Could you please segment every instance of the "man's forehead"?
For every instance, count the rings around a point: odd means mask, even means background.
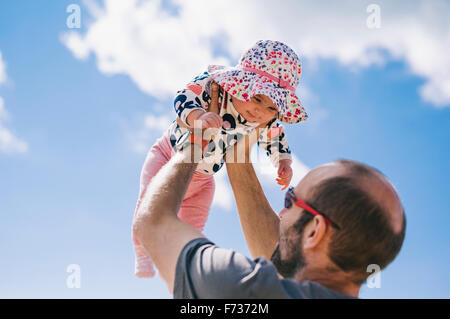
[[[300,194],[300,196],[307,196],[308,191],[313,187],[318,184],[322,181],[326,179],[338,176],[346,175],[347,170],[344,166],[336,162],[331,162],[319,166],[315,168],[308,172],[296,187],[296,193]]]

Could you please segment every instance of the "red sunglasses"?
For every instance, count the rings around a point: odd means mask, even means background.
[[[284,203],[285,208],[291,208],[293,203],[294,204],[299,207],[303,209],[309,213],[315,216],[321,216],[325,218],[326,223],[332,226],[338,230],[340,230],[340,228],[337,224],[330,220],[327,216],[322,213],[320,213],[316,210],[307,204],[304,200],[300,199],[297,199],[296,195],[294,193],[294,189],[293,187],[289,187],[286,193],[285,198],[285,205]]]

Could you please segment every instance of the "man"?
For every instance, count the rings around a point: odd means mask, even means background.
[[[244,234],[251,254],[256,259],[252,260],[233,250],[218,248],[194,228],[178,219],[177,214],[197,163],[191,156],[202,152],[201,142],[194,140],[185,150],[177,154],[163,167],[150,184],[135,218],[133,231],[151,257],[175,298],[346,298],[357,297],[361,286],[369,275],[366,267],[376,263],[382,270],[394,259],[400,250],[405,236],[406,218],[399,198],[393,186],[379,171],[358,162],[343,160],[319,166],[308,173],[295,188],[291,188],[286,194],[285,207],[278,216],[271,208],[262,190],[251,163],[227,163],[227,169],[235,197]]]

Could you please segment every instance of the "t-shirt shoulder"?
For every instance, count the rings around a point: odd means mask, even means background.
[[[220,248],[206,238],[199,238],[191,241],[184,247],[177,262],[174,289],[174,298],[241,298],[246,299],[250,298],[273,299],[299,298],[303,299],[334,298],[349,298],[346,296],[338,294],[316,283],[307,281],[301,283],[297,283],[289,279],[279,279],[277,271],[273,264],[262,257],[252,260],[241,254],[231,249]]]

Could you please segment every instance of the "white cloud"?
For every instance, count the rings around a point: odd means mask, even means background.
[[[279,186],[276,182],[277,170],[270,161],[269,157],[256,146],[253,146],[251,154],[251,160],[257,176],[264,190],[265,189],[270,189],[275,186]],[[231,186],[228,179],[228,175],[226,171],[226,166],[224,166],[215,176],[216,187],[213,205],[220,207],[226,211],[230,211],[233,209],[235,201]],[[293,161],[292,165],[293,175],[291,182],[291,186],[296,186],[303,177],[309,172],[310,168],[299,160],[296,155],[292,156]]]
[[[94,21],[83,35],[73,32],[63,35],[61,39],[77,58],[84,59],[91,53],[95,54],[99,69],[106,74],[126,74],[145,92],[159,98],[169,97],[195,74],[211,63],[230,64],[230,58],[236,61],[242,53],[258,39],[276,39],[287,43],[302,56],[313,60],[319,58],[334,59],[351,68],[363,68],[373,64],[382,65],[392,59],[404,61],[412,74],[423,77],[425,81],[419,92],[423,99],[438,107],[450,106],[450,60],[447,55],[450,50],[450,3],[440,0],[431,1],[419,0],[406,2],[378,1],[381,11],[381,29],[369,29],[366,24],[369,14],[366,9],[370,2],[340,1],[283,1],[282,5],[274,1],[244,1],[172,0],[173,5],[177,6],[176,16],[168,12],[160,0],[136,1],[106,0],[102,9],[92,1],[85,1]],[[213,43],[221,43],[227,51],[224,57],[215,57],[213,53]]]
[[[226,211],[232,211],[234,204],[234,199],[232,190],[228,180],[228,175],[226,169],[226,164],[214,175],[215,181],[215,189],[214,198],[212,203],[212,207],[213,206],[219,207]]]
[[[61,37],[61,39],[65,45],[69,48],[77,59],[83,60],[87,59],[89,54],[89,50],[90,50],[85,41],[81,37],[78,33],[74,32],[70,32],[65,34]]]
[[[138,153],[147,153],[150,148],[153,144],[163,133],[169,126],[172,121],[173,121],[168,114],[161,115],[159,116],[151,114],[148,114],[143,117],[142,122],[137,125],[140,125],[140,129],[136,130],[131,130],[127,129],[130,143],[132,150]]]
[[[0,121],[5,121],[9,119],[9,115],[5,107],[4,106],[4,101],[2,97],[0,95]]]
[[[309,119],[301,124],[306,129],[305,133],[312,134],[321,129],[321,125],[322,121],[328,117],[329,113],[325,108],[320,105],[320,101],[319,97],[315,94],[308,88],[304,85],[298,87],[297,93],[301,100],[302,104],[306,107]]]
[[[18,153],[22,153],[27,152],[28,146],[26,142],[16,137],[10,130],[5,127],[3,123],[9,120],[9,115],[4,105],[4,100],[0,95],[0,153],[13,154]],[[3,60],[1,50],[0,52],[0,84],[6,81],[7,77],[5,70],[5,64]]]
[[[28,148],[28,147],[27,143],[22,140],[21,140],[16,137],[7,129],[0,124],[0,152],[3,152],[7,154],[23,153],[27,152]]]
[[[160,116],[158,117],[151,114],[149,114],[144,118],[145,127],[149,129],[155,130],[161,133],[165,131],[173,120],[167,115]]]
[[[2,52],[0,50],[0,84],[4,83],[5,82],[7,78],[6,71],[6,66],[2,56]]]
[[[78,58],[86,58],[90,51],[96,55],[98,68],[106,74],[115,74],[119,73],[128,74],[141,90],[159,98],[167,98],[174,95],[177,90],[194,76],[194,71],[198,72],[206,67],[208,63],[222,63],[227,61],[213,57],[211,44],[203,36],[205,30],[198,29],[198,22],[189,27],[190,16],[180,19],[172,16],[161,8],[161,1],[105,1],[105,8],[96,10],[96,20],[89,28],[85,35],[81,36],[74,32],[63,35],[61,39]]]
[[[257,147],[253,147],[251,154],[251,160],[254,166],[256,174],[257,174],[262,184],[266,185],[267,187],[271,186],[276,185],[277,172],[277,168],[274,167],[269,158],[266,154]],[[299,182],[311,169],[306,165],[294,154],[292,154],[292,164],[293,176],[291,180],[291,185],[296,186]]]
[[[8,121],[9,116],[4,106],[4,101],[2,97],[0,97],[0,152],[7,153],[7,154],[22,153],[26,152],[28,149],[27,143],[14,136],[12,132],[3,126],[2,122]]]
[[[277,168],[274,167],[269,158],[261,149],[254,145],[251,152],[251,160],[257,176],[261,184],[264,189],[269,189],[275,186],[279,186],[276,182],[277,172]],[[233,209],[235,201],[231,186],[228,179],[228,175],[226,171],[226,166],[224,166],[215,176],[216,187],[213,205],[220,207],[226,211],[230,211]],[[310,168],[299,160],[297,156],[293,154],[292,157],[293,162],[291,166],[293,170],[293,176],[291,182],[291,186],[296,186],[299,182],[310,170]]]

